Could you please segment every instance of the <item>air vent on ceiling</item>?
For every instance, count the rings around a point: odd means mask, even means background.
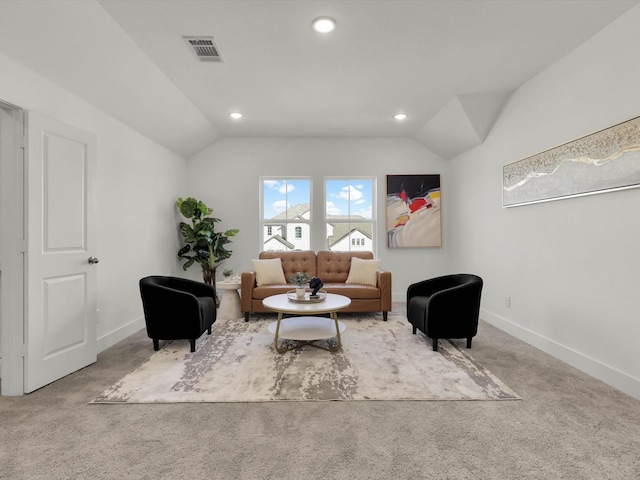
[[[216,45],[213,37],[204,36],[200,37],[187,36],[183,36],[183,38],[193,52],[201,61],[214,62],[222,62],[222,58]]]

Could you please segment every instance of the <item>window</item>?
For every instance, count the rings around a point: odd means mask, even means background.
[[[311,249],[310,241],[311,235],[311,179],[307,177],[285,178],[264,177],[260,178],[261,200],[262,249],[279,251],[294,250],[306,250]]]
[[[325,216],[327,249],[340,251],[351,250],[365,250],[374,251],[375,216],[374,212],[375,198],[375,177],[354,177],[352,178],[326,178],[325,183]]]
[[[317,218],[314,224],[312,201],[312,179],[308,177],[260,177],[260,212],[261,230],[260,249],[267,251],[316,250],[326,249],[337,251],[375,251],[375,236],[376,227],[375,200],[376,182],[375,177],[326,177],[324,187],[324,207],[318,205]],[[321,232],[323,222],[325,230],[324,238]],[[319,217],[324,208],[324,218]]]

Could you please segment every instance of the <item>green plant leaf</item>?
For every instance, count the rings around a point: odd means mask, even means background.
[[[201,224],[203,224],[209,226],[213,229],[215,226],[214,224],[217,222],[222,221],[218,218],[211,217],[208,217],[201,219]]]
[[[195,214],[197,209],[198,203],[194,198],[190,197],[181,201],[178,207],[180,212],[184,217],[188,218],[192,218]]]
[[[184,265],[183,263],[183,270],[187,271],[186,270],[193,265],[195,260],[193,259],[188,260]]]
[[[205,205],[202,201],[198,201],[197,204],[197,208],[200,213],[199,217],[202,217],[208,215],[212,213],[213,209],[210,208]]]

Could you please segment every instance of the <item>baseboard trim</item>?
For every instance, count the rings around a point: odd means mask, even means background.
[[[140,317],[102,336],[97,338],[97,351],[100,352],[112,346],[120,341],[137,332],[141,329],[145,327],[144,318]]]
[[[635,398],[640,400],[640,379],[634,377],[607,365],[589,356],[558,343],[533,331],[523,327],[503,317],[490,312],[485,309],[481,309],[480,318],[490,324],[523,341],[609,385]]]

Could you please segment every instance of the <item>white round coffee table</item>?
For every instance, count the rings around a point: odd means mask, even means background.
[[[342,347],[341,334],[347,327],[337,319],[337,311],[348,307],[351,301],[348,297],[336,294],[327,293],[324,301],[312,303],[290,301],[287,294],[279,294],[265,298],[262,302],[265,308],[278,312],[277,321],[269,325],[268,330],[274,334],[274,347],[280,354],[302,346],[308,345],[334,352],[338,351]],[[313,342],[327,339],[337,337],[336,347],[327,347]],[[279,338],[294,340],[298,343],[288,347],[280,347]],[[297,316],[283,319],[283,314],[292,314]],[[312,316],[313,315],[329,314],[330,318]]]

